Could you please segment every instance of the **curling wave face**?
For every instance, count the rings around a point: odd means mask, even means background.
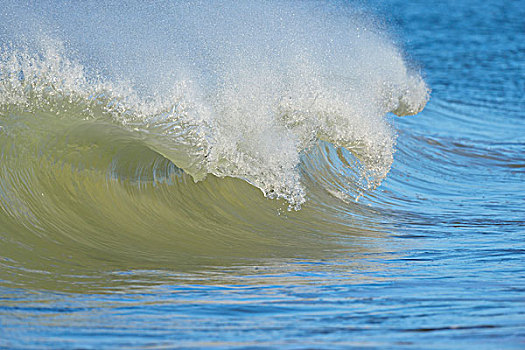
[[[276,211],[283,205],[299,210],[309,199],[313,202],[305,215],[297,214],[306,231],[317,232],[327,221],[336,226],[338,211],[329,209],[331,201],[353,199],[380,184],[392,165],[396,137],[385,115],[390,112],[400,115],[417,114],[428,100],[428,88],[417,71],[408,67],[401,51],[368,15],[355,9],[316,2],[213,2],[160,2],[154,6],[137,3],[126,6],[90,2],[51,7],[45,2],[32,9],[10,1],[2,19],[0,62],[0,144],[2,148],[0,171],[0,201],[3,222],[46,238],[34,246],[43,247],[66,240],[81,243],[73,249],[96,249],[109,252],[117,248],[125,256],[133,253],[134,243],[146,241],[153,246],[148,260],[159,260],[158,246],[192,257],[202,252],[202,234],[212,235],[206,255],[213,256],[215,250],[231,251],[232,242],[240,242],[239,255],[246,254],[247,236],[257,235],[257,246],[281,247],[286,225],[298,230],[296,224],[276,218]],[[266,228],[273,222],[282,235],[274,238]],[[265,196],[279,201],[266,201],[253,188],[258,188]],[[78,23],[77,13],[90,13]],[[143,236],[152,230],[157,232],[156,238]],[[139,8],[143,16],[129,16]]]

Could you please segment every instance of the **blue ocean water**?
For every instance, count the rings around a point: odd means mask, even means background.
[[[392,167],[379,187],[354,198],[354,168],[343,166],[347,152],[322,141],[302,155],[301,168],[307,200],[298,211],[286,204],[297,192],[276,189],[277,199],[264,198],[259,189],[270,180],[246,176],[248,184],[218,177],[195,184],[170,162],[138,147],[129,137],[105,124],[105,132],[81,123],[86,140],[74,149],[84,161],[72,172],[76,175],[110,153],[112,171],[101,176],[109,185],[90,184],[97,172],[73,178],[62,166],[51,169],[56,176],[49,183],[72,181],[60,191],[76,194],[66,202],[37,170],[44,161],[23,163],[21,145],[28,137],[21,131],[35,127],[21,115],[3,108],[0,130],[3,134],[0,188],[0,348],[13,349],[197,348],[284,349],[519,349],[525,348],[525,19],[525,1],[394,1],[360,4],[359,11],[373,13],[387,39],[402,47],[404,57],[422,76],[431,91],[427,107],[413,117],[386,116],[396,135]],[[54,135],[44,151],[35,140],[27,149],[39,148],[37,160],[65,148],[63,139]],[[192,202],[184,223],[168,220],[179,206]],[[146,178],[151,172],[155,185],[126,185],[124,176]],[[109,137],[131,149],[133,160],[119,148],[110,146],[95,137]],[[54,195],[58,198],[56,207],[27,200]],[[74,138],[79,129],[74,123],[63,138]],[[120,202],[124,196],[141,204],[131,208]],[[326,169],[319,163],[343,170],[338,178]],[[329,11],[343,11],[344,6],[338,2],[329,6]],[[132,234],[134,226],[151,231],[139,236]],[[47,216],[72,218],[61,222],[42,219]],[[189,187],[175,188],[170,175]],[[104,152],[90,154],[88,145],[96,145]],[[43,135],[51,134],[53,127],[40,126]],[[134,220],[152,207],[148,219]],[[2,39],[10,37],[9,29],[1,28]],[[17,176],[22,179],[19,187],[9,184]],[[335,185],[316,192],[325,181]],[[109,186],[115,177],[123,189]],[[258,12],[261,6],[250,3],[248,9]],[[103,216],[90,207],[105,207]]]

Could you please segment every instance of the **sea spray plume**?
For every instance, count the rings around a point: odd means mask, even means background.
[[[385,117],[385,113],[414,114],[423,108],[428,98],[428,89],[419,74],[408,69],[401,52],[374,24],[373,20],[347,5],[322,2],[263,2],[259,1],[161,2],[149,5],[133,2],[123,6],[111,2],[101,5],[90,1],[80,4],[65,3],[63,8],[40,10],[60,12],[54,32],[77,51],[78,61],[68,58],[67,50],[52,50],[60,45],[58,40],[43,54],[33,47],[18,56],[19,65],[26,65],[31,77],[36,77],[29,90],[17,85],[18,66],[11,70],[12,92],[18,98],[27,98],[26,91],[54,91],[50,96],[74,96],[79,114],[108,120],[143,138],[144,142],[198,180],[208,175],[240,178],[259,188],[268,197],[286,199],[293,208],[299,208],[307,196],[299,174],[300,156],[320,139],[349,150],[359,160],[361,173],[370,188],[377,186],[388,172],[393,160],[395,135]],[[73,27],[70,13],[85,13],[84,20]],[[32,98],[27,102],[35,107],[41,100]]]

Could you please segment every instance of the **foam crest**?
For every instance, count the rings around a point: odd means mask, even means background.
[[[269,197],[285,199],[297,209],[307,198],[299,173],[300,156],[320,139],[347,149],[359,160],[362,174],[371,188],[377,186],[388,172],[393,160],[395,135],[384,115],[391,111],[399,115],[415,114],[423,108],[428,98],[428,89],[418,72],[409,69],[400,50],[375,25],[371,17],[342,3],[309,2],[215,1],[160,2],[147,5],[133,1],[124,6],[111,2],[101,5],[90,1],[80,4],[64,3],[63,7],[51,7],[45,3],[22,8],[28,15],[22,16],[19,4],[11,3],[7,8],[22,24],[41,15],[41,25],[18,25],[16,35],[6,27],[1,32],[11,41],[2,48],[1,60],[0,103],[3,110],[16,107],[34,111],[44,109],[63,116],[108,120],[143,138],[144,142],[185,170],[197,181],[209,175],[240,178],[259,188]],[[81,22],[73,14],[84,13]]]

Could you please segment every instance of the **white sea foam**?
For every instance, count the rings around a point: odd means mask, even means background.
[[[283,198],[298,208],[307,197],[298,171],[301,156],[318,138],[346,148],[360,160],[362,174],[373,188],[387,175],[393,160],[395,135],[385,118],[386,113],[415,114],[423,108],[428,98],[428,89],[418,72],[409,69],[399,48],[395,46],[386,34],[379,31],[370,17],[345,5],[313,2],[211,1],[144,4],[137,2],[124,5],[89,2],[52,8],[44,3],[30,8],[11,2],[2,18],[7,24],[2,30],[3,47],[0,70],[0,101],[3,109],[23,106],[25,110],[52,109],[57,113],[86,118],[108,118],[129,131],[143,136],[146,143],[200,181],[208,174],[241,178],[258,187],[268,196]],[[37,23],[27,23],[38,17]]]

